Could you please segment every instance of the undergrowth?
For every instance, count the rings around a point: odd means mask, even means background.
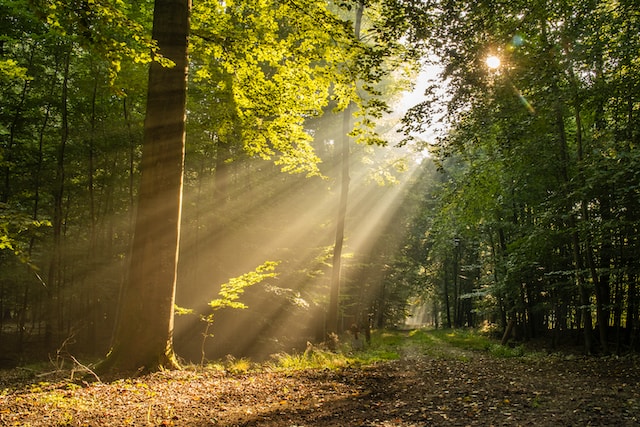
[[[422,354],[440,359],[454,359],[467,361],[469,352],[482,352],[498,358],[525,357],[535,357],[535,353],[527,352],[523,346],[510,347],[501,345],[495,340],[475,330],[457,329],[432,330],[428,329],[407,330],[376,330],[371,333],[371,342],[356,351],[352,348],[349,338],[343,339],[335,351],[322,344],[317,345],[309,344],[305,352],[275,354],[269,362],[255,363],[247,358],[235,358],[228,355],[226,359],[210,362],[204,366],[186,365],[187,369],[216,371],[234,375],[240,375],[261,370],[282,371],[296,371],[308,369],[327,369],[336,370],[348,367],[369,366],[382,362],[397,360],[410,348]],[[32,366],[19,372],[29,372],[28,378],[13,377],[11,381],[17,388],[21,384],[37,383],[36,378],[55,373],[51,378],[61,379],[65,378],[69,384],[75,384],[73,370],[58,369],[53,372],[41,373],[46,370],[44,366]]]
[[[273,361],[267,366],[272,369],[282,370],[325,369],[337,369],[357,365],[371,365],[379,362],[400,359],[398,348],[402,342],[402,338],[391,333],[373,333],[371,344],[363,350],[353,351],[348,344],[342,344],[338,351],[332,351],[321,345],[315,345],[309,344],[304,352],[295,354],[281,353],[274,355]]]
[[[309,344],[305,352],[292,354],[286,353],[280,353],[274,356],[274,360],[267,366],[271,369],[282,370],[325,369],[337,369],[357,365],[363,366],[370,365],[380,362],[399,359],[402,352],[411,346],[423,354],[438,358],[457,359],[464,361],[468,360],[468,352],[483,352],[497,358],[509,358],[529,355],[523,346],[510,347],[500,345],[495,339],[471,329],[455,329],[435,330],[418,329],[409,331],[394,330],[386,331],[375,331],[372,335],[371,343],[362,350],[352,351],[348,344],[343,344],[338,351],[331,351],[321,345],[316,346]]]
[[[420,346],[426,354],[447,352],[442,348],[445,344],[461,350],[480,352],[485,352],[494,357],[501,358],[505,358],[520,357],[533,354],[526,351],[523,345],[519,345],[514,347],[502,345],[494,339],[473,329],[450,329],[430,330],[418,329],[409,332],[408,337],[411,344]]]

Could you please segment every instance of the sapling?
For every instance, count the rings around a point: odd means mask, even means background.
[[[213,325],[215,312],[223,308],[242,309],[248,308],[248,306],[239,300],[241,296],[248,287],[259,283],[268,278],[276,277],[275,269],[279,263],[274,261],[267,261],[255,269],[255,270],[231,279],[227,282],[222,284],[219,293],[218,291],[219,298],[209,301],[208,305],[211,309],[209,313],[200,314],[199,318],[205,325],[202,335],[201,350],[201,359],[200,364],[204,366],[206,340],[214,335],[209,331]],[[176,306],[176,314],[194,314],[193,310],[182,308]]]

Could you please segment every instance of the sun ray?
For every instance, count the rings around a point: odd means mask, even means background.
[[[329,252],[334,243],[338,196],[333,180],[338,178],[339,167],[325,167],[326,179],[285,175],[270,166],[249,161],[247,165],[236,164],[237,181],[230,186],[223,212],[219,209],[214,179],[202,180],[189,188],[185,195],[185,225],[181,245],[181,262],[177,301],[178,305],[202,311],[207,309],[206,303],[215,297],[220,283],[251,270],[265,261],[281,261],[281,275],[264,288],[246,291],[249,309],[241,312],[222,311],[215,316],[219,325],[214,330],[208,351],[211,357],[219,357],[227,353],[252,354],[267,354],[286,344],[280,341],[300,335],[303,345],[324,323],[323,311],[328,292],[330,265],[317,261]],[[400,205],[413,176],[419,169],[419,163],[402,157],[409,156],[408,149],[374,147],[365,154],[378,165],[385,160],[388,164],[403,162],[407,169],[404,173],[388,172],[396,175],[398,182],[381,186],[373,179],[374,165],[353,161],[345,251],[351,253],[367,253]],[[176,320],[176,344],[179,354],[191,359],[199,358],[198,346],[202,341],[203,325],[193,318]],[[391,151],[396,158],[383,159]],[[345,265],[350,262],[345,253]]]

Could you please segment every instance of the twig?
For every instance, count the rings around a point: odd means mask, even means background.
[[[75,363],[83,369],[93,375],[94,378],[100,383],[101,383],[101,381],[98,375],[91,369],[87,366],[79,362],[73,355],[69,354],[68,355],[74,362]],[[74,370],[72,370],[71,376],[71,380],[73,380],[73,378]]]

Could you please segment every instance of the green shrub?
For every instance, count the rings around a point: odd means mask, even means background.
[[[525,350],[523,346],[510,347],[498,344],[494,344],[490,347],[489,351],[492,356],[500,358],[506,358],[521,357],[525,355]]]
[[[478,333],[472,329],[455,329],[451,330],[438,330],[429,332],[443,341],[456,347],[468,350],[487,351],[494,342],[488,337]]]

